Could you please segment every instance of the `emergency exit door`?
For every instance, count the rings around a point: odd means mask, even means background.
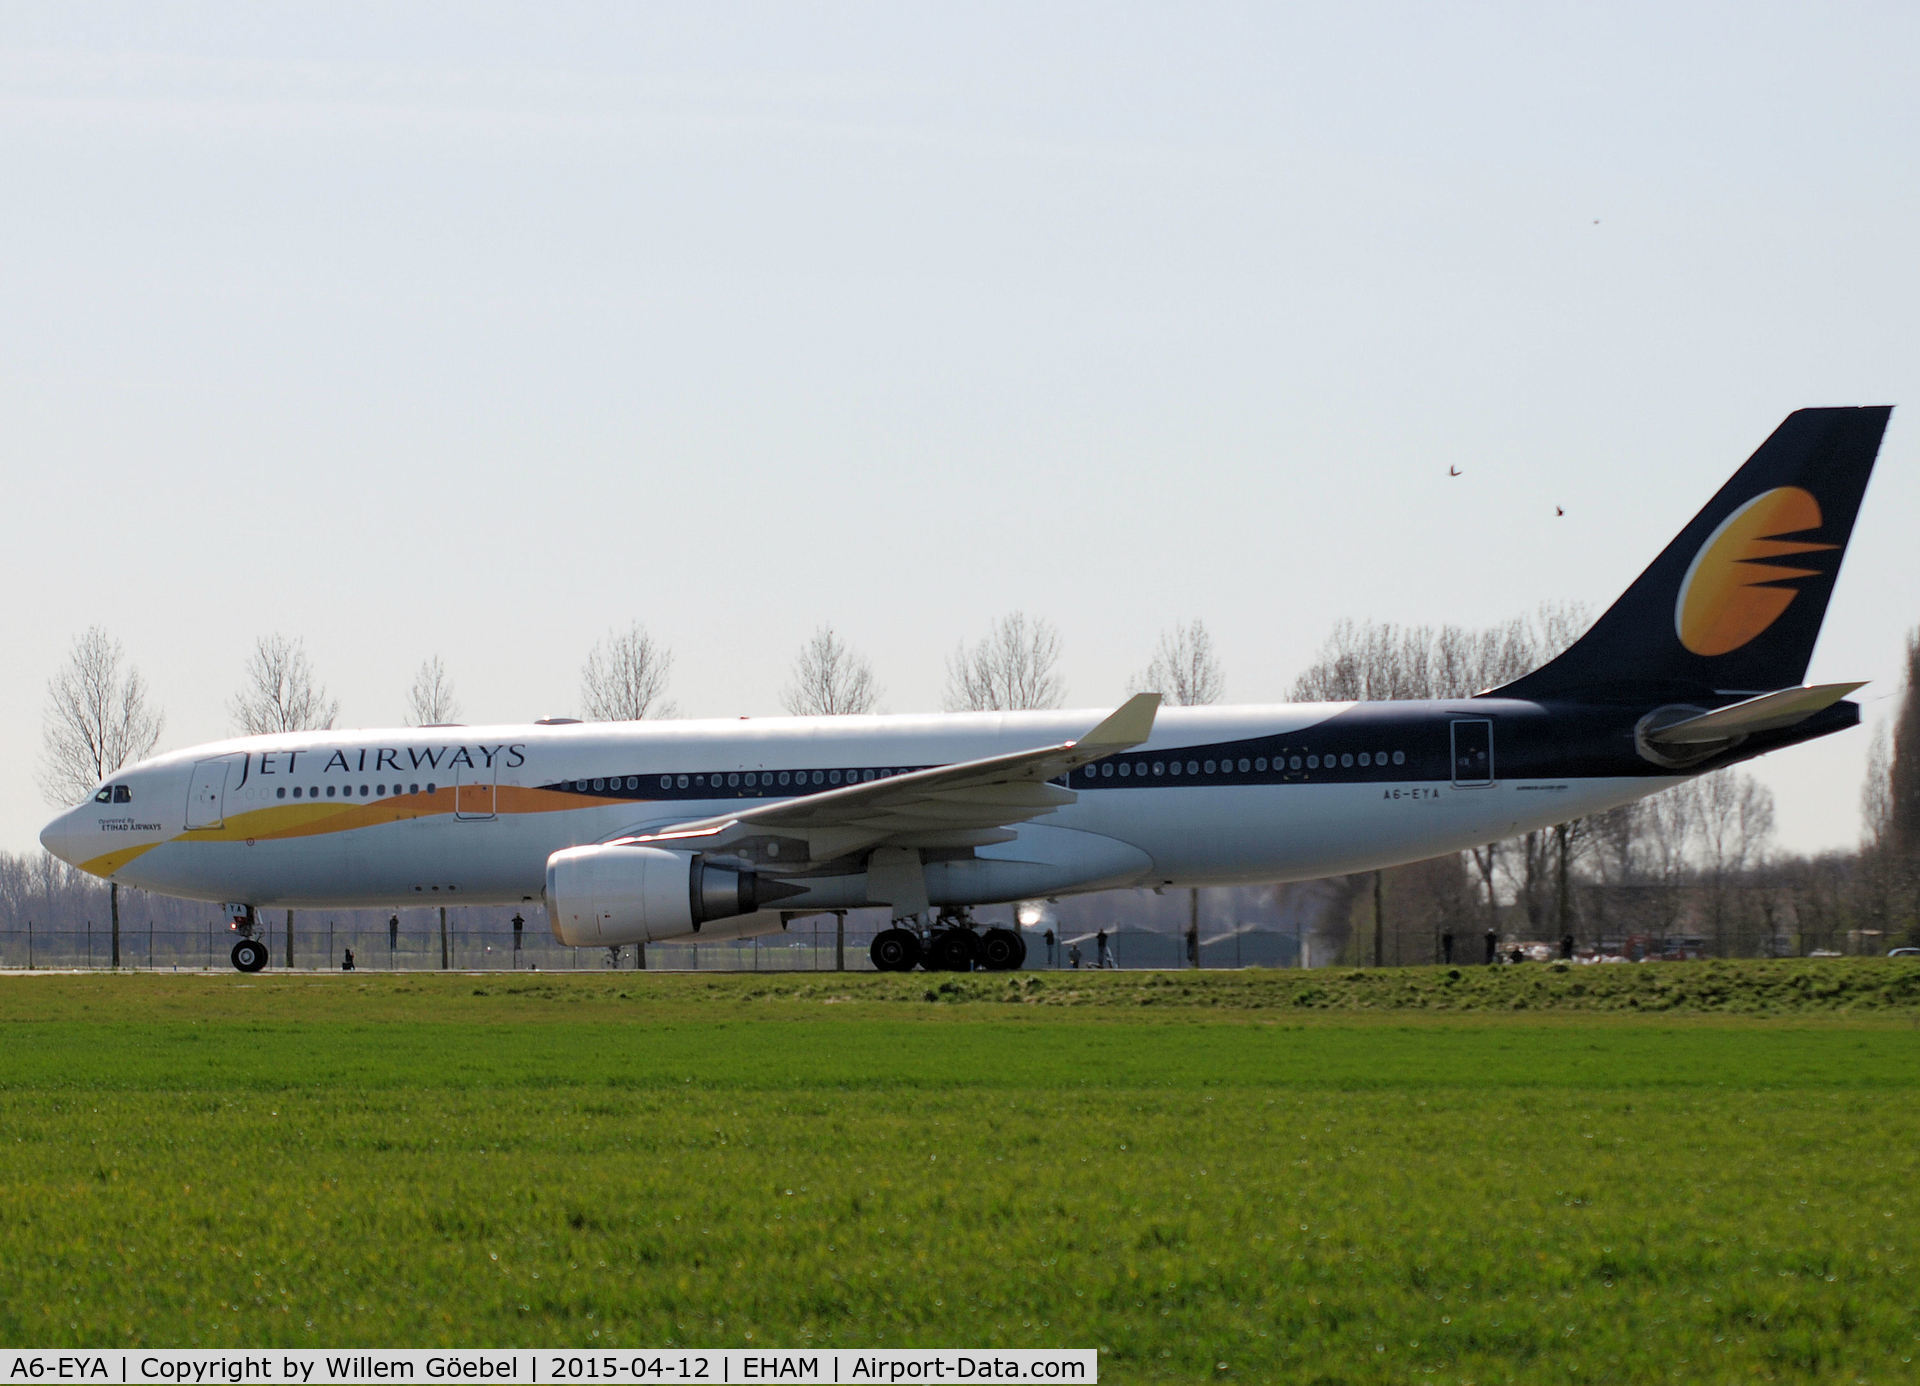
[[[224,822],[224,793],[230,762],[224,758],[196,762],[191,779],[185,822],[187,830],[221,828]]]
[[[1492,725],[1490,719],[1455,720],[1451,725],[1452,747],[1452,782],[1457,787],[1476,787],[1490,785],[1494,777],[1492,735]]]
[[[482,821],[494,819],[496,812],[496,770],[494,765],[471,767],[463,765],[456,767],[455,796],[455,818],[464,821]]]

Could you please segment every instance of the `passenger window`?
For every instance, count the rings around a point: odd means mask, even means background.
[[[409,785],[409,792],[417,795],[420,791],[420,787],[416,782]]]
[[[1209,759],[1204,762],[1204,772],[1210,775],[1216,773],[1216,761]]]
[[[829,772],[828,780],[830,784],[838,785],[841,781],[841,773],[838,769]]]
[[[336,786],[330,784],[326,786],[326,797],[336,797]]]
[[[678,788],[684,789],[688,787],[689,783],[689,777],[683,774],[676,777],[676,784]]]
[[[359,795],[366,798],[369,794],[369,786],[364,784],[359,787]]]
[[[1128,777],[1131,773],[1131,767],[1129,762],[1120,762],[1117,768],[1117,774],[1122,777]]]
[[[129,803],[132,799],[130,788],[125,785],[114,785],[112,793],[112,802],[117,803]]]
[[[1359,756],[1359,763],[1363,768],[1371,766],[1371,757],[1370,753],[1362,752]]]
[[[1254,767],[1257,772],[1265,772],[1269,766],[1266,757],[1257,757],[1254,762]]]
[[[1294,754],[1289,761],[1289,768],[1296,771],[1302,769],[1302,760],[1300,756]]]
[[[593,790],[598,791],[605,789],[605,782],[604,778],[596,778],[593,782]]]
[[[1340,763],[1343,768],[1352,768],[1354,756],[1350,753],[1343,753],[1340,758]]]
[[[1101,765],[1099,772],[1103,778],[1110,777],[1114,774],[1114,768],[1112,762],[1106,762]]]
[[[285,787],[280,787],[276,789],[276,798],[285,798],[287,794]]]
[[[672,786],[672,776],[668,775],[662,775],[659,786],[663,789],[670,789]]]
[[[1250,761],[1246,758],[1240,758],[1237,767],[1241,773],[1245,773],[1249,771],[1250,767]]]
[[[1392,755],[1392,763],[1397,766],[1405,764],[1405,753],[1401,750],[1395,750]]]
[[[1190,759],[1186,764],[1186,772],[1190,775],[1199,773],[1199,763]]]
[[[1307,764],[1307,768],[1311,770],[1319,768],[1319,759],[1318,755],[1310,754],[1306,758]]]
[[[1155,777],[1159,777],[1163,775],[1165,771],[1165,763],[1160,761],[1155,761],[1152,765],[1152,772]]]

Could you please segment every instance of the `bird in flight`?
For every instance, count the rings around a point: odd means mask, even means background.
[[[1449,471],[1450,476],[1456,477],[1462,474],[1460,470],[1457,466],[1450,466]]]
[[[1557,517],[1564,516],[1565,512],[1561,506],[1555,505],[1555,513]]]

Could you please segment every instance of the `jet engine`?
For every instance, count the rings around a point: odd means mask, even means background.
[[[555,939],[568,946],[607,946],[662,940],[697,933],[705,922],[756,912],[763,894],[775,899],[798,892],[771,882],[765,890],[756,874],[707,864],[700,856],[641,846],[610,844],[568,848],[552,854],[547,862],[545,901]]]

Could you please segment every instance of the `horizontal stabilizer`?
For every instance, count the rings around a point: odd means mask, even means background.
[[[1784,689],[1756,697],[1646,732],[1646,740],[1656,745],[1681,746],[1706,744],[1793,726],[1822,711],[1864,686],[1864,681]]]

